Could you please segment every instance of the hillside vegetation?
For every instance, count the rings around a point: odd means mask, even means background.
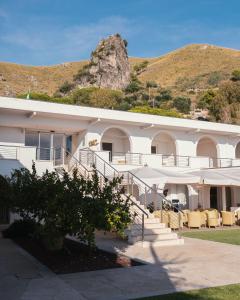
[[[208,45],[190,45],[156,58],[136,58],[130,57],[129,60],[132,67],[146,60],[149,62],[147,68],[139,75],[139,79],[144,82],[150,81],[154,81],[163,87],[168,87],[178,91],[182,90],[186,93],[190,89],[205,89],[212,86],[230,76],[234,69],[240,69],[240,51],[229,49]],[[72,62],[51,66],[29,66],[0,62],[0,95],[5,96],[13,96],[21,93],[25,93],[29,88],[37,92],[46,93],[51,95],[66,81],[72,81],[73,77],[88,61],[81,61],[79,62]]]
[[[209,45],[190,45],[159,57],[151,58],[129,58],[131,73],[127,86],[121,90],[113,90],[96,86],[79,86],[79,78],[88,75],[88,70],[96,70],[98,63],[94,62],[95,56],[102,62],[106,59],[106,72],[108,65],[108,57],[115,48],[110,44],[105,58],[102,52],[103,44],[100,48],[101,52],[92,51],[91,61],[72,62],[53,66],[44,66],[40,67],[19,65],[8,63],[0,63],[0,95],[7,96],[17,96],[21,98],[26,98],[27,91],[31,90],[31,99],[57,102],[62,103],[92,106],[170,116],[195,118],[196,114],[192,111],[196,108],[204,110],[203,118],[220,122],[240,124],[240,51]],[[102,77],[103,71],[100,67],[98,71]],[[120,34],[114,36],[120,39]]]

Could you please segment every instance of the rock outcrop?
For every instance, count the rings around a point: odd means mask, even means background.
[[[84,67],[79,72],[75,77],[75,81],[79,87],[83,87],[94,86],[103,88],[118,89],[123,89],[129,84],[130,80],[130,65],[128,59],[127,48],[126,50],[127,42],[123,40],[119,34],[117,34],[108,37],[108,38],[101,41],[98,45],[95,51],[92,52],[91,57],[90,63]]]

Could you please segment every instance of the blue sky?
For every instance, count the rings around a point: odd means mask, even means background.
[[[75,61],[88,58],[100,39],[118,32],[129,41],[128,51],[130,56],[137,56],[146,57],[159,56],[167,52],[191,43],[208,43],[236,49],[240,49],[240,20],[239,16],[240,6],[240,0],[101,0],[4,0],[0,0],[0,61],[5,61],[35,65],[50,65],[70,61]]]

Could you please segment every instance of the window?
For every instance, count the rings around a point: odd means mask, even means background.
[[[156,154],[157,152],[156,146],[151,146],[151,154]]]
[[[39,134],[38,132],[30,131],[26,131],[25,134],[25,145],[28,146],[33,146],[38,147],[39,145]]]

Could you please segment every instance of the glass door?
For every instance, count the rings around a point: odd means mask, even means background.
[[[45,133],[41,132],[40,135],[40,141],[39,158],[41,160],[50,160],[51,158],[51,133]]]

